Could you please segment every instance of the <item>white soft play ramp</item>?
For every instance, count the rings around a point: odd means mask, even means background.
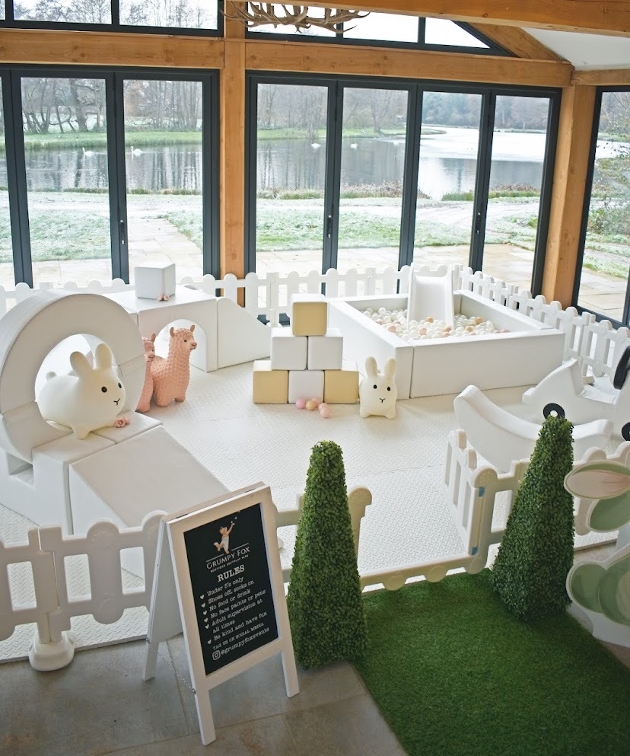
[[[459,426],[464,430],[469,442],[478,453],[499,470],[508,472],[513,462],[530,458],[542,426],[517,417],[503,409],[486,397],[478,387],[470,385],[455,398],[453,406]],[[573,434],[575,459],[581,459],[586,451],[591,447],[606,448],[611,436],[613,425],[611,420],[598,420],[590,423],[574,426]]]

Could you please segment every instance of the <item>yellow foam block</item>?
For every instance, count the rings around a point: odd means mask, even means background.
[[[272,370],[270,360],[257,360],[253,362],[253,402],[262,404],[287,403],[288,399],[288,370]]]
[[[326,334],[328,323],[328,303],[325,297],[319,294],[298,294],[291,297],[291,312],[290,316],[292,332],[294,336],[322,336]]]
[[[344,361],[343,369],[339,370],[328,370],[324,371],[324,402],[330,404],[351,403],[356,403],[358,399],[359,373],[355,363],[348,363]]]

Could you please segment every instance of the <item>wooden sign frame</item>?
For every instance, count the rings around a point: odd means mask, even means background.
[[[221,683],[276,654],[281,654],[287,695],[291,697],[299,692],[276,532],[275,509],[269,488],[260,483],[163,518],[159,532],[147,641],[148,647],[143,679],[147,680],[154,676],[159,644],[183,631],[191,679],[200,727],[202,743],[206,746],[216,738],[208,691]],[[239,530],[249,536],[248,543],[243,542]]]

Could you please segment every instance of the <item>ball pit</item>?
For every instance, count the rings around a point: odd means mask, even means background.
[[[537,383],[562,362],[564,347],[564,334],[554,328],[472,292],[458,291],[453,294],[453,312],[460,314],[450,323],[429,322],[413,324],[407,322],[408,297],[404,294],[348,297],[330,302],[329,326],[340,330],[344,338],[344,359],[356,362],[361,370],[367,356],[373,356],[381,366],[389,358],[396,359],[396,382],[399,399],[459,393],[471,383],[482,390],[512,386],[525,386]],[[417,328],[417,335],[412,337],[411,328]],[[421,335],[420,328],[425,328],[427,332]],[[371,314],[363,314],[369,309]]]
[[[420,321],[413,320],[407,321],[407,309],[395,309],[391,310],[384,307],[374,308],[369,307],[363,310],[363,314],[374,322],[405,341],[410,343],[427,339],[445,338],[452,337],[470,337],[500,333],[509,333],[509,329],[496,327],[494,323],[479,316],[469,316],[462,314],[457,314],[452,324],[429,317]]]

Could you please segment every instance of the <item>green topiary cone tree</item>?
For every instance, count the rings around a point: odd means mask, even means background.
[[[513,505],[492,571],[492,585],[506,607],[520,619],[531,620],[561,612],[570,603],[566,588],[566,579],[574,559],[574,531],[573,498],[564,488],[564,477],[573,469],[572,424],[564,418],[550,415],[542,427],[528,468]]]
[[[323,441],[313,446],[306,482],[303,510],[299,521],[287,601],[294,648],[297,660],[303,668],[319,667],[340,660],[358,660],[367,648],[367,631],[348,503],[342,449],[335,442]]]

